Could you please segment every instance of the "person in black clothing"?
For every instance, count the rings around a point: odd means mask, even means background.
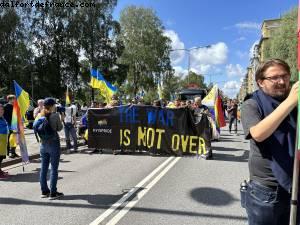
[[[13,110],[13,103],[16,99],[15,95],[8,95],[7,98],[8,103],[4,105],[4,114],[3,116],[6,121],[7,121],[9,128],[9,132],[8,139],[9,140],[11,135],[13,134],[13,130],[11,129],[11,125]],[[11,147],[9,142],[8,140],[7,150],[8,155],[10,152],[10,156],[8,157],[13,158],[18,157],[20,156],[16,154],[16,149],[15,147]]]
[[[232,127],[233,123],[234,125],[234,130],[236,135],[237,133],[237,113],[238,105],[237,105],[235,100],[232,100],[230,104],[230,105],[227,106],[227,110],[229,119],[229,133],[231,133]]]
[[[249,164],[250,179],[247,190],[242,192],[242,204],[246,209],[248,216],[249,225],[288,225],[290,216],[291,192],[296,141],[298,91],[299,81],[291,87],[290,80],[291,76],[289,64],[279,59],[270,59],[261,65],[256,72],[255,79],[258,85],[259,89],[253,93],[243,104],[241,110],[241,117],[245,138],[250,140],[250,151],[248,164]],[[297,220],[297,224],[300,225],[300,211],[298,207]]]

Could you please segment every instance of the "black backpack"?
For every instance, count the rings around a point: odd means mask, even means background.
[[[50,115],[48,116],[42,117],[35,121],[33,126],[35,133],[37,133],[39,135],[40,139],[45,141],[46,140],[52,139],[56,134],[55,130],[53,130],[50,124],[49,119]]]

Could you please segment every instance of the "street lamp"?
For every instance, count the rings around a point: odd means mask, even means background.
[[[207,45],[205,46],[201,46],[193,47],[188,49],[184,48],[180,49],[172,49],[169,51],[175,51],[180,50],[188,52],[188,74],[187,79],[188,77],[188,84],[189,82],[190,65],[190,51],[203,48],[210,48],[211,46],[212,45]]]

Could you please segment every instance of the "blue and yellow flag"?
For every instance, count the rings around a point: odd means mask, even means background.
[[[21,116],[24,120],[25,116],[25,114],[28,109],[30,104],[29,95],[29,94],[20,87],[16,81],[14,81],[14,85],[16,98],[20,109]]]
[[[117,91],[117,88],[104,79],[103,75],[97,70],[93,69],[92,68],[90,72],[91,74],[91,79],[90,84],[92,87],[100,90],[100,94],[106,99],[107,103],[109,103],[111,99],[113,94]]]

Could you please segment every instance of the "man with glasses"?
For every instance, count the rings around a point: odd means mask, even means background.
[[[250,179],[247,190],[241,199],[246,199],[241,203],[247,210],[249,225],[289,225],[289,220],[291,192],[295,142],[296,135],[298,82],[291,87],[290,82],[290,69],[287,63],[279,59],[270,59],[261,65],[254,76],[260,90],[255,91],[249,99],[245,101],[242,108],[241,117],[242,122],[246,139],[250,139],[250,148],[249,165]]]

